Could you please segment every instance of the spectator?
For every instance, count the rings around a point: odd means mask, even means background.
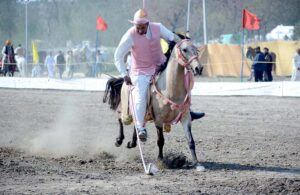
[[[72,79],[74,75],[75,67],[74,62],[74,58],[72,50],[70,50],[67,52],[66,61],[66,66],[68,75],[66,76],[70,79]]]
[[[265,66],[264,62],[265,62],[264,58],[264,54],[261,51],[259,46],[255,48],[255,49],[256,54],[253,61],[253,65],[252,65],[254,70],[254,74],[255,82],[263,81],[263,71],[265,70]]]
[[[273,60],[271,54],[269,53],[269,49],[265,47],[263,50],[264,50],[264,54],[265,66],[265,70],[263,74],[264,76],[264,81],[271,82],[273,79],[272,74],[273,64]]]
[[[246,54],[246,58],[252,61],[253,61],[253,60],[255,56],[255,49],[253,49],[250,45],[247,49]],[[248,81],[252,81],[252,80],[254,76],[254,70],[253,65],[252,63],[250,75],[248,79]]]
[[[2,64],[3,72],[4,76],[6,76],[8,72],[8,76],[13,76],[16,68],[15,61],[15,55],[13,46],[11,41],[10,40],[6,40],[5,45],[2,50]]]
[[[62,51],[60,50],[58,53],[57,57],[56,55],[56,63],[58,70],[59,74],[59,78],[62,79],[63,72],[65,71],[65,65],[66,63],[64,55]]]
[[[291,80],[292,81],[300,81],[300,49],[299,47],[296,51],[296,55],[294,56],[293,69]]]
[[[40,65],[39,66],[39,62],[35,63],[35,60],[33,60],[33,64],[32,75],[30,76],[35,77],[40,77],[42,73],[42,69]]]
[[[99,72],[101,77],[102,69],[102,60],[103,62],[102,57],[102,55],[100,50],[97,50],[96,55],[96,63],[93,67],[92,74],[93,77],[98,77]]]
[[[48,74],[48,78],[54,78],[54,72],[55,64],[55,60],[52,54],[52,52],[49,52],[49,56],[48,54],[45,60],[44,65],[46,68],[47,66]]]
[[[32,75],[30,76],[35,77],[40,77],[42,72],[42,70],[39,64],[34,64],[34,66],[32,70]]]
[[[18,69],[21,77],[25,77],[25,57],[24,59],[25,53],[25,49],[21,46],[23,45],[19,44],[15,51],[15,57],[17,64]]]

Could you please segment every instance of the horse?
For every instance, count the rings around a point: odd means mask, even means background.
[[[201,70],[202,66],[199,60],[198,52],[197,48],[193,45],[192,41],[187,39],[183,39],[175,45],[166,67],[153,81],[150,87],[150,97],[148,110],[153,120],[157,130],[158,159],[163,160],[164,133],[163,130],[164,124],[174,124],[178,122],[182,124],[188,143],[194,166],[201,167],[197,159],[195,144],[191,130],[192,123],[191,122],[191,117],[189,112],[191,101],[191,90],[193,86],[193,77],[195,72],[199,72]],[[112,110],[120,112],[120,107],[128,104],[128,99],[125,98],[128,96],[128,87],[124,82],[124,78],[112,78],[108,80],[104,94],[103,101],[104,103],[108,102]],[[121,116],[118,119],[120,129],[119,130],[119,135],[116,140],[115,144],[118,148],[124,140],[123,123]],[[136,131],[134,129],[132,139],[127,145],[127,148],[132,148],[136,147],[137,141]]]

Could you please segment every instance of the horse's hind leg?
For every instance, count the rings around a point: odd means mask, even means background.
[[[157,143],[159,150],[159,152],[158,159],[161,160],[163,159],[163,148],[165,140],[164,141],[163,129],[162,127],[156,126],[157,130]]]
[[[136,131],[134,126],[133,131],[132,141],[128,142],[127,147],[128,148],[132,148],[136,147],[137,143],[137,136]]]
[[[119,130],[119,135],[116,139],[115,145],[116,147],[120,147],[121,146],[124,139],[125,138],[124,133],[124,129],[123,124],[121,118],[118,119],[120,129]]]

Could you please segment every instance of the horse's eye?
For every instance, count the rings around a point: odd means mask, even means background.
[[[188,49],[183,49],[183,53],[184,51],[186,54],[187,50]]]

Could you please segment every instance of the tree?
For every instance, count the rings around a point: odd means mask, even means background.
[[[296,40],[300,40],[300,21],[296,23],[294,27],[294,32],[293,39]]]
[[[17,28],[16,23],[17,12],[16,7],[17,9],[16,1],[8,0],[1,0],[0,3],[0,19],[1,17],[0,24],[0,32],[1,36],[0,39],[2,42],[3,43],[5,39],[12,39],[15,34]]]

